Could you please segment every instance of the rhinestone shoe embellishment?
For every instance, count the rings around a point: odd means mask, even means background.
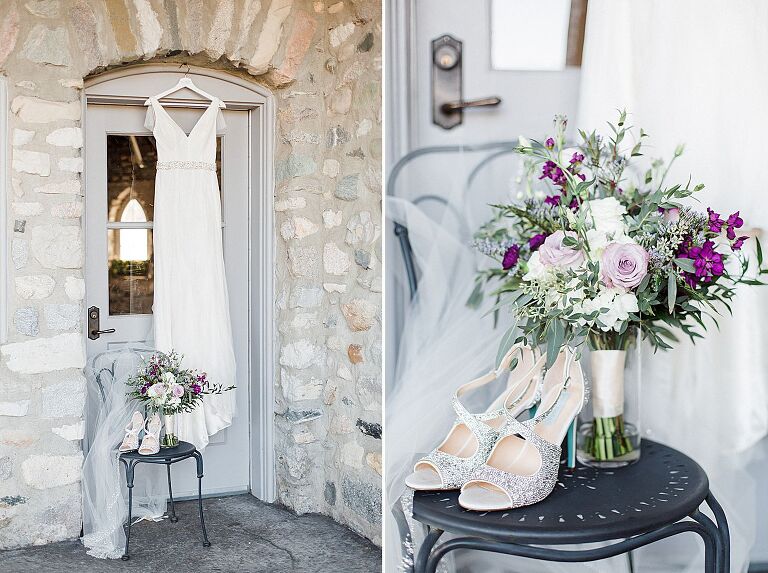
[[[518,435],[535,446],[541,456],[541,466],[535,474],[527,476],[508,473],[491,466],[483,464],[476,469],[468,481],[483,481],[494,485],[504,490],[510,498],[513,508],[531,505],[545,499],[554,489],[557,479],[560,463],[561,449],[559,445],[551,444],[539,436],[533,429],[534,421],[528,420],[522,423],[513,418],[508,418],[507,422],[499,437],[499,441],[510,435]]]
[[[427,462],[432,464],[438,471],[442,479],[442,490],[459,489],[464,484],[480,464],[486,460],[498,437],[498,431],[484,422],[505,415],[504,409],[480,414],[471,414],[454,395],[453,406],[458,416],[454,425],[463,424],[472,432],[477,442],[477,449],[472,456],[465,458],[455,456],[436,449],[419,461],[419,463]]]

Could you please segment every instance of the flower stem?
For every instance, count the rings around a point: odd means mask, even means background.
[[[608,461],[625,455],[631,452],[634,448],[630,439],[625,433],[625,426],[623,416],[621,414],[614,417],[608,417],[604,418],[598,417],[594,418],[592,425],[592,435],[585,443],[587,451],[595,460],[602,461]]]

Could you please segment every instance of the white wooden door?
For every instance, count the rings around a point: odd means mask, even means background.
[[[124,346],[151,346],[153,289],[153,264],[152,237],[156,148],[153,137],[144,126],[146,108],[140,105],[88,105],[86,119],[86,306],[100,312],[100,330],[114,330],[87,341],[88,356]],[[249,490],[249,306],[249,120],[247,111],[225,110],[226,131],[218,137],[217,169],[221,188],[224,250],[237,368],[237,413],[232,426],[213,436],[204,454],[205,467],[204,492],[208,495]],[[196,494],[196,475],[191,461],[173,467],[174,491],[179,498]],[[192,101],[193,107],[169,107],[170,116],[188,133],[203,111]]]

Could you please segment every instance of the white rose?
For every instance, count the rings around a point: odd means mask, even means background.
[[[583,202],[581,209],[586,209],[586,219],[588,223],[591,222],[594,229],[603,233],[610,234],[617,236],[626,232],[627,228],[624,218],[626,211],[625,207],[616,199],[611,197]]]
[[[609,233],[595,229],[589,229],[586,233],[587,240],[589,245],[589,252],[592,260],[599,260],[605,248],[609,243],[614,242],[624,244],[635,244],[637,241],[621,232],[617,232]]]
[[[162,375],[162,379],[164,383],[170,386],[174,384],[176,379],[175,375],[171,372],[164,372]]]
[[[605,289],[598,297],[601,303],[598,307],[608,308],[608,311],[600,314],[601,329],[605,331],[615,330],[618,331],[623,323],[629,318],[629,313],[639,311],[638,301],[634,293],[630,292],[623,292],[623,289],[613,289]]]
[[[537,251],[533,253],[528,261],[528,272],[523,276],[523,280],[527,281],[531,281],[535,280],[540,281],[545,281],[551,277],[551,269],[543,264],[540,260],[539,252]]]

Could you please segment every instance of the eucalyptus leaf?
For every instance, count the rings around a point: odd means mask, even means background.
[[[497,354],[495,365],[496,369],[500,365],[503,358],[515,343],[516,337],[517,322],[508,329],[502,338],[500,344]]]
[[[692,259],[686,258],[675,258],[674,261],[675,265],[687,272],[691,273],[695,272],[695,268]]]
[[[668,278],[668,286],[667,295],[668,309],[670,314],[673,314],[677,295],[677,278],[675,274],[671,273]]]
[[[547,330],[546,353],[547,351],[546,364],[546,369],[550,368],[556,360],[563,343],[565,335],[565,328],[560,320],[555,319],[551,322]]]

